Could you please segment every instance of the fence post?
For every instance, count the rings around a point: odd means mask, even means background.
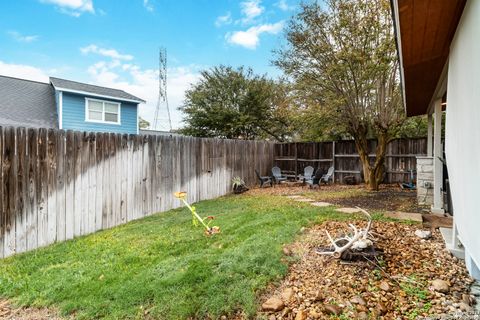
[[[335,183],[335,141],[333,141],[332,144],[332,164],[334,168],[334,169],[332,177],[332,182]]]
[[[294,145],[295,147],[295,177],[299,176],[298,175],[298,145],[296,141]]]

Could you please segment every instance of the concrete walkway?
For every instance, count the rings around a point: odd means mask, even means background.
[[[331,206],[333,205],[327,202],[311,202],[310,204],[314,206],[320,207],[324,207]]]

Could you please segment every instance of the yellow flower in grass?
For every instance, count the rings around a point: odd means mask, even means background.
[[[185,199],[187,194],[186,192],[182,191],[180,192],[175,192],[174,195],[176,198],[181,199]]]

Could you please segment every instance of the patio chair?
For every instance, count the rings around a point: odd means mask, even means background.
[[[271,188],[273,185],[272,180],[270,176],[261,176],[258,171],[258,170],[255,169],[255,172],[260,184],[260,187],[262,187],[268,184],[270,184]]]
[[[329,168],[326,174],[325,174],[321,177],[320,182],[324,182],[325,184],[330,183],[328,182],[333,179],[332,178],[334,172],[334,168],[333,166]]]
[[[300,180],[303,180],[304,183],[308,181],[313,180],[314,167],[308,166],[304,168],[304,172],[303,177],[301,174],[299,177]]]
[[[282,170],[278,167],[276,166],[272,168],[273,181],[278,184],[283,181],[286,181],[287,179],[286,177],[282,176],[281,171]]]
[[[315,187],[319,188],[320,186],[320,181],[323,175],[323,171],[324,172],[322,169],[318,168],[315,172],[315,173],[312,177],[312,179],[306,180],[305,181],[306,184],[311,188],[315,188]]]

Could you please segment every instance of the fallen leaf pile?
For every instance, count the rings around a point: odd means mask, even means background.
[[[384,252],[383,257],[373,261],[345,262],[315,253],[316,248],[329,245],[324,229],[337,236],[348,230],[344,222],[329,221],[305,231],[301,240],[283,250],[298,259],[290,267],[288,275],[279,286],[268,291],[262,298],[263,307],[258,316],[265,319],[293,319],[297,320],[314,319],[329,319],[333,316],[352,319],[415,319],[428,316],[472,312],[473,297],[469,293],[469,286],[473,281],[468,274],[463,262],[450,255],[446,250],[439,232],[435,231],[429,240],[421,239],[414,235],[419,226],[390,222],[374,222],[372,230],[376,238],[375,245]]]

